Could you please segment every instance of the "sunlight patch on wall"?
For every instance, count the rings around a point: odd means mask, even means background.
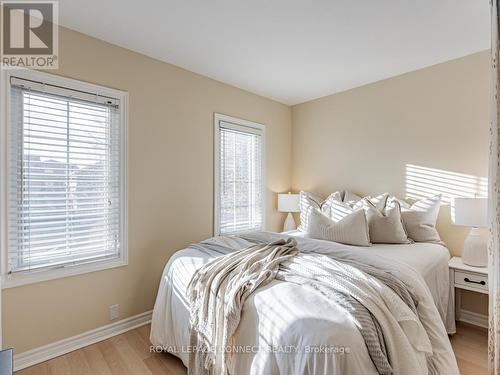
[[[438,194],[442,194],[442,202],[449,205],[454,197],[487,197],[488,193],[488,180],[487,178],[420,166],[410,164],[406,164],[406,196],[409,198],[420,199],[432,196]]]

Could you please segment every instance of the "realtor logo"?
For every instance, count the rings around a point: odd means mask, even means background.
[[[58,4],[54,1],[11,1],[0,1],[2,13],[1,18],[2,22],[1,33],[1,57],[2,67],[13,68],[17,67],[37,69],[57,69],[58,65]]]

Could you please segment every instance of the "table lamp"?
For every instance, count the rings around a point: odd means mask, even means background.
[[[278,212],[284,212],[288,213],[287,217],[285,221],[283,230],[284,232],[289,231],[296,229],[296,224],[293,217],[292,212],[299,212],[299,194],[291,194],[290,192],[287,194],[278,194]]]
[[[487,198],[454,198],[454,213],[452,219],[456,225],[471,227],[471,231],[465,241],[462,256],[462,262],[468,265],[478,267],[484,267],[488,265],[487,244],[487,236],[479,229],[488,226],[487,213]]]

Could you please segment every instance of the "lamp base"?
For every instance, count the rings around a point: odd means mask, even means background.
[[[294,219],[292,213],[288,213],[287,217],[284,223],[284,227],[283,230],[284,232],[291,231],[296,229],[296,224]]]
[[[462,258],[462,262],[470,266],[479,267],[485,267],[488,265],[487,242],[487,236],[478,228],[473,227],[469,235],[466,239],[464,243]]]

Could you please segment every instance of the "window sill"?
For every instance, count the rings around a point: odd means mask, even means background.
[[[90,263],[78,265],[74,265],[48,270],[44,270],[28,272],[22,272],[4,275],[2,277],[2,289],[12,288],[30,284],[42,282],[66,277],[78,275],[120,267],[128,265],[128,260],[123,258],[117,258],[104,261],[99,261],[94,263]]]

